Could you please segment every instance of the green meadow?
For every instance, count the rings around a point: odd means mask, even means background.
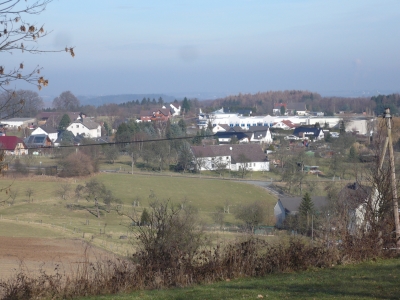
[[[228,202],[232,212],[238,205],[260,201],[266,205],[268,214],[273,214],[273,207],[276,202],[276,198],[263,189],[253,185],[229,180],[209,179],[197,177],[183,177],[152,175],[146,175],[114,173],[100,173],[90,178],[67,179],[45,176],[34,176],[11,179],[4,177],[0,179],[0,186],[4,188],[9,186],[12,191],[19,191],[15,201],[12,205],[9,191],[2,191],[0,197],[0,218],[0,235],[4,236],[33,237],[66,237],[83,238],[101,247],[123,255],[129,254],[132,250],[131,237],[134,232],[131,228],[132,221],[128,218],[119,214],[115,211],[103,212],[99,219],[87,210],[94,207],[93,200],[88,201],[84,199],[77,200],[74,196],[76,186],[94,178],[104,183],[122,203],[121,210],[124,214],[139,217],[144,208],[148,208],[150,201],[149,195],[152,191],[159,199],[170,199],[176,205],[191,205],[198,209],[200,218],[204,224],[213,226],[212,216],[215,212],[217,206],[223,206]],[[61,185],[70,184],[71,192],[66,200],[61,199],[59,191]],[[225,215],[225,222],[235,225],[240,224],[231,213]],[[33,201],[29,202],[26,193],[26,188],[31,188],[34,192],[32,196]],[[141,205],[137,206],[132,205],[135,200]],[[228,233],[229,238],[235,238]]]
[[[90,297],[81,299],[121,300],[142,299],[146,300],[189,299],[195,300],[206,299],[210,300],[217,299],[339,299],[400,299],[400,293],[399,281],[400,275],[400,259],[393,259],[374,262],[368,262],[356,265],[338,266],[328,269],[316,269],[302,272],[285,274],[275,274],[260,278],[245,278],[205,285],[197,285],[192,287],[163,290],[139,291],[125,295],[115,295]]]

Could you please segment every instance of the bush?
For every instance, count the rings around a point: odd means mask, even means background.
[[[93,162],[90,157],[83,153],[79,151],[69,155],[64,159],[60,161],[60,165],[61,165],[63,169],[60,173],[60,177],[66,177],[85,176],[90,175],[95,172],[95,167]]]

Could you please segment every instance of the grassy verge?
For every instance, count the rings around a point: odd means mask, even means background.
[[[399,299],[400,293],[399,279],[400,275],[400,258],[390,260],[383,260],[355,265],[339,266],[329,269],[317,269],[305,272],[273,275],[262,278],[248,278],[207,285],[201,285],[189,288],[163,290],[141,291],[125,295],[99,296],[79,299],[125,300],[130,299],[261,299],[260,295],[265,299]]]

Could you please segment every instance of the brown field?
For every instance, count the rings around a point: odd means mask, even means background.
[[[89,245],[84,241],[77,239],[54,239],[38,238],[16,237],[0,237],[0,279],[6,279],[17,272],[21,267],[33,274],[39,274],[40,269],[47,272],[45,273],[51,274],[69,272],[75,268],[79,262],[83,262],[87,259],[91,261],[112,257],[113,255],[105,251]]]

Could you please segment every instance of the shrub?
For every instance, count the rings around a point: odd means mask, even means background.
[[[60,177],[65,177],[86,176],[92,174],[95,170],[93,162],[90,157],[83,153],[79,151],[78,152],[69,154],[65,159],[63,159],[60,163],[63,169],[60,173]]]

